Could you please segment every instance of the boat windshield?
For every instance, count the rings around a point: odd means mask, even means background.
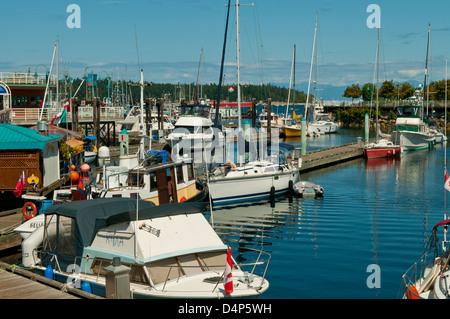
[[[210,111],[210,107],[206,105],[184,105],[180,107],[180,116],[198,116],[208,118],[209,116]]]

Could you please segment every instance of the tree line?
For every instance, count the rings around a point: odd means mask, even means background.
[[[386,79],[378,89],[378,96],[379,100],[391,101],[396,100],[406,100],[416,95],[416,90],[409,82],[394,84],[393,80],[387,81]],[[361,88],[359,84],[353,84],[347,87],[344,92],[343,97],[351,98],[352,100],[362,98],[363,101],[376,101],[377,89],[373,83],[365,83]],[[424,90],[423,94],[431,100],[445,100],[445,80],[431,82]],[[449,80],[447,80],[447,88],[450,84]],[[419,93],[422,93],[421,89]]]
[[[144,88],[144,99],[165,99],[174,102],[179,102],[180,98],[188,101],[203,99],[217,100],[218,96],[218,85],[214,83],[199,85],[192,83],[179,84],[167,83],[154,83],[146,82]],[[110,96],[113,101],[117,99],[123,99],[129,103],[137,103],[140,99],[140,90],[139,83],[129,81],[115,82],[111,83],[106,79],[99,79],[94,87],[94,96],[101,99]],[[288,88],[267,84],[258,85],[248,84],[243,84],[241,88],[242,101],[250,102],[254,98],[258,101],[266,101],[269,97],[273,101],[287,102],[289,90]],[[71,86],[73,95],[78,89],[77,97],[83,100],[85,99],[90,100],[92,96],[92,86],[87,86],[85,80],[82,84],[82,79],[73,79]],[[230,85],[222,85],[220,100],[237,101],[237,87]],[[290,97],[290,104],[295,97],[295,103],[306,103],[306,95],[303,91],[295,90],[295,94],[291,90]],[[61,81],[62,92],[69,96],[70,83],[64,81]],[[233,86],[234,90],[228,88]]]

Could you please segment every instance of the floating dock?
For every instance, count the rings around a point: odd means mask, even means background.
[[[307,154],[302,156],[302,165],[299,171],[302,173],[338,164],[347,161],[362,157],[364,154],[364,147],[359,145],[355,142],[339,146],[322,149],[315,151],[308,152]]]

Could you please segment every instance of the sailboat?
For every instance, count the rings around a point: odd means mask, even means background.
[[[432,230],[432,234],[427,244],[424,252],[420,260],[412,265],[405,273],[402,277],[402,288],[405,290],[401,297],[404,299],[448,299],[450,292],[450,282],[448,279],[450,275],[450,249],[448,249],[447,231],[450,221],[446,213],[446,200],[444,200],[444,213],[443,219],[434,226]],[[444,174],[445,178],[444,185],[444,199],[446,198],[446,192],[450,190],[450,180],[446,166],[446,146],[444,146]],[[447,78],[445,82],[445,121],[447,121]],[[438,237],[438,230],[442,230],[442,241]],[[447,77],[447,58],[446,60],[446,79]]]
[[[378,95],[378,87],[379,65],[379,40],[380,28],[378,28],[377,47],[377,63],[376,68],[377,72],[376,107],[375,123],[376,127],[376,141],[365,146],[364,154],[367,159],[382,158],[391,157],[400,157],[402,149],[400,145],[396,145],[390,140],[386,138],[380,139],[380,133],[378,119],[378,110],[379,106]]]
[[[290,145],[291,149],[276,147],[278,145],[273,145],[275,149],[271,149],[270,154],[266,159],[261,151],[258,159],[243,164],[238,166],[233,163],[225,163],[215,169],[211,176],[207,176],[207,183],[211,200],[214,205],[225,205],[240,202],[259,199],[268,198],[288,192],[299,179],[299,168],[301,165],[301,159],[294,159],[294,150]],[[239,0],[236,0],[236,4],[237,68],[237,92],[238,112],[239,116],[238,121],[238,131],[241,132],[240,73],[239,20]],[[289,163],[283,163],[282,158],[287,158],[289,155],[293,160]]]
[[[282,128],[282,133],[286,138],[295,137],[301,137],[301,124],[296,122],[294,118],[295,116],[297,119],[297,115],[295,113],[295,108],[293,111],[293,117],[292,121],[288,125],[284,125]],[[295,60],[296,46],[294,45],[291,73],[291,82],[292,80],[292,75],[293,77],[294,86],[293,95],[294,95],[293,99],[293,103],[295,106]],[[288,98],[286,112],[286,119],[288,114],[289,109],[290,95],[291,86],[290,84],[289,89]]]
[[[311,136],[317,136],[323,134],[329,134],[338,132],[339,128],[339,124],[334,122],[329,118],[328,119],[328,114],[324,114],[317,111],[321,108],[315,105],[317,100],[315,95],[314,98],[313,108],[314,112],[309,115],[310,119],[307,125],[308,134]],[[317,65],[317,55],[314,62],[314,55],[317,54],[317,43],[318,21],[318,13],[316,13],[316,20],[313,47],[311,58],[311,62],[309,79],[308,88],[307,99],[305,107],[305,119],[308,119],[308,114],[310,94],[310,87],[312,74],[312,70],[313,64]],[[317,84],[317,80],[315,80],[315,85]]]
[[[422,100],[422,105],[409,105],[399,106],[398,109],[399,114],[397,117],[392,137],[394,144],[402,145],[403,151],[412,151],[433,149],[435,144],[436,133],[429,129],[428,125],[424,120],[424,109],[423,100],[426,100],[427,112],[428,115],[429,88],[427,91],[427,97],[424,96]],[[429,25],[428,34],[428,48],[427,50],[425,82],[424,89],[428,86],[428,76],[429,72],[428,67],[430,36],[430,27]]]

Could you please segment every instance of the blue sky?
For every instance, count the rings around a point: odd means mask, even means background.
[[[202,83],[218,82],[226,13],[226,0],[45,0],[41,1],[20,0],[3,2],[0,24],[3,38],[0,56],[0,71],[35,71],[36,66],[43,64],[50,68],[55,40],[59,39],[59,73],[68,72],[71,77],[81,77],[87,67],[104,78],[107,72],[115,78],[137,80],[139,76],[135,34],[136,27],[140,62],[145,74],[145,80],[160,83],[195,82],[202,47],[203,53]],[[450,21],[448,17],[450,1],[365,0],[253,0],[240,0],[241,81],[252,83],[289,83],[293,44],[297,47],[296,84],[308,81],[316,11],[319,17],[318,52],[318,83],[341,86],[372,81],[374,76],[377,30],[367,28],[366,21],[370,13],[366,12],[367,5],[374,3],[381,7],[380,80],[409,81],[423,81],[427,40],[428,24],[431,23],[431,80],[442,80],[445,75],[445,57],[450,54]],[[230,12],[230,24],[226,58],[225,83],[235,82],[236,42],[235,9],[232,5]],[[66,10],[70,3],[79,4],[81,11],[81,29],[69,29],[65,22],[70,14]],[[39,67],[38,71],[43,72],[44,68]]]

